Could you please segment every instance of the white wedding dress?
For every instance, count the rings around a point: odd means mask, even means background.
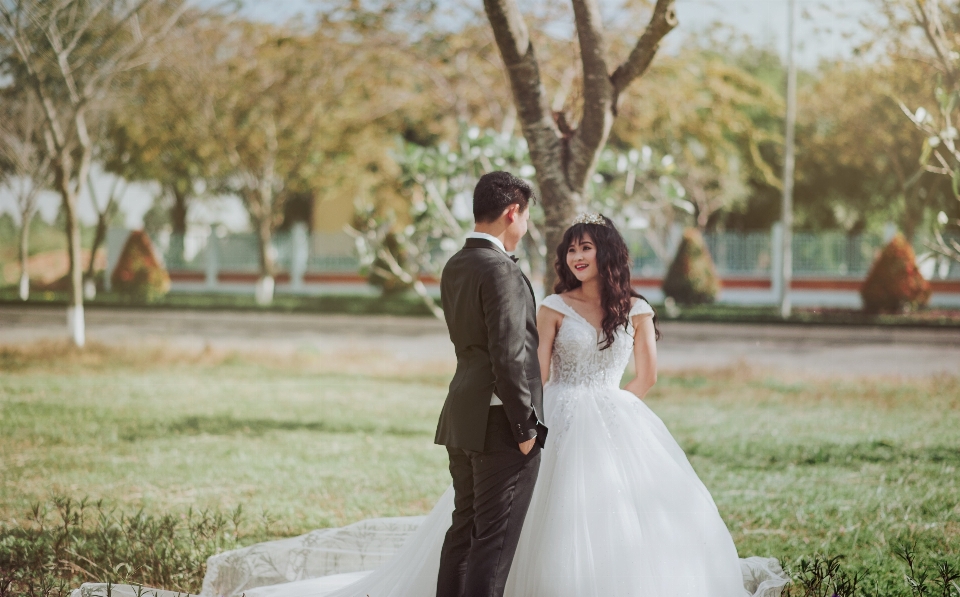
[[[614,344],[600,351],[597,330],[555,294],[544,298],[543,305],[565,316],[555,339],[550,378],[544,389],[544,416],[549,432],[537,482],[505,592],[506,597],[778,597],[787,580],[775,558],[740,558],[711,496],[660,419],[638,397],[618,387],[633,351],[632,328],[618,330]],[[453,508],[453,492],[450,488],[426,517],[374,519],[339,529],[320,530],[301,537],[258,545],[210,557],[202,595],[265,597],[434,597],[440,552]],[[653,312],[647,303],[640,299],[630,315]]]

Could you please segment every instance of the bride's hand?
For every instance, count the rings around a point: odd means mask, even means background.
[[[532,450],[534,446],[536,441],[536,437],[519,444],[519,449],[524,455],[528,455]]]

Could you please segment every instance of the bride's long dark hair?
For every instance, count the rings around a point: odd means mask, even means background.
[[[611,220],[601,215],[606,224],[577,223],[567,229],[556,251],[555,269],[558,277],[553,293],[558,294],[578,288],[582,285],[567,265],[567,252],[574,242],[580,243],[586,234],[593,240],[596,251],[596,260],[601,283],[601,304],[604,314],[600,329],[605,336],[600,350],[608,348],[613,344],[616,330],[621,327],[627,328],[632,304],[631,298],[636,297],[649,303],[645,298],[634,290],[630,283],[630,256],[625,241]],[[657,315],[654,310],[653,320],[656,340],[661,339]]]

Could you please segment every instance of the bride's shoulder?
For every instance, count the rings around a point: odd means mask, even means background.
[[[637,297],[631,297],[632,304],[629,316],[632,317],[640,315],[653,314],[653,310],[649,303],[645,299]]]
[[[562,315],[566,313],[566,305],[560,295],[556,294],[552,294],[545,297],[541,302],[541,307],[546,307],[551,311]]]
[[[560,295],[556,294],[552,294],[543,298],[540,305],[546,306],[555,305],[562,302]]]

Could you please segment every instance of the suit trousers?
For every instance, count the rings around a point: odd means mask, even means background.
[[[455,494],[455,507],[450,528],[446,534],[441,553],[436,597],[502,597],[539,470],[541,442],[537,441],[529,454],[523,455],[512,434],[510,423],[502,406],[491,406],[487,423],[484,450],[480,452],[448,447],[449,463]]]

